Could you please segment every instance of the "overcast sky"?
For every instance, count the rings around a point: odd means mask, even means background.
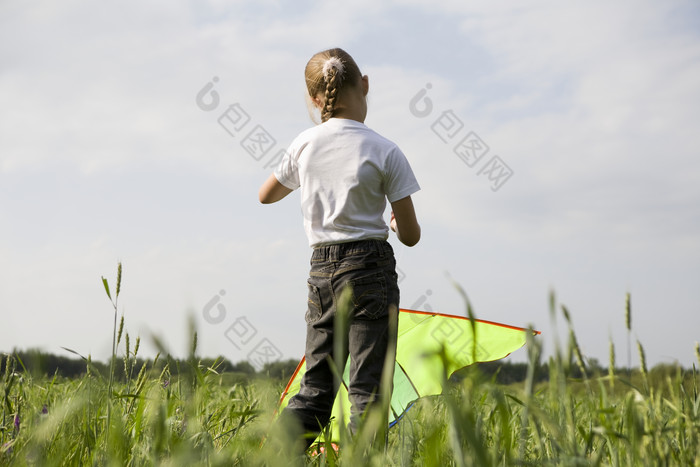
[[[632,293],[632,365],[638,365],[636,339],[643,343],[649,363],[693,364],[700,328],[700,4],[691,1],[481,2],[415,0],[344,2],[222,1],[8,1],[0,4],[0,351],[34,348],[67,355],[61,346],[105,360],[111,352],[113,310],[100,282],[103,275],[114,285],[118,261],[124,268],[118,309],[132,338],[142,336],[142,353],[154,355],[151,335],[158,335],[175,355],[187,354],[188,315],[193,317],[199,334],[199,354],[239,360],[256,357],[300,358],[303,353],[309,248],[302,226],[298,192],[274,206],[260,206],[256,194],[279,154],[301,130],[311,126],[304,99],[303,68],[313,53],[335,45],[347,49],[370,79],[368,126],[396,142],[407,155],[423,189],[413,197],[424,237],[416,247],[404,247],[392,236],[401,275],[401,306],[463,315],[465,306],[451,279],[465,288],[478,318],[540,329],[546,353],[552,351],[555,335],[566,338],[560,312],[558,327],[552,325],[548,305],[550,289],[568,307],[583,353],[607,366],[609,340],[615,343],[618,364],[627,365],[627,336],[624,317],[625,293]],[[509,358],[524,360],[522,349]]]

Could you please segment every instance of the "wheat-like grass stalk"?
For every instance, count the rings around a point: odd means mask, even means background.
[[[123,335],[124,323],[124,315],[122,314],[119,325],[117,335],[117,339],[116,341],[117,347],[121,341],[122,333]]]
[[[335,359],[333,362],[335,378],[334,387],[338,389],[343,385],[343,374],[346,363],[345,350],[347,346],[348,332],[350,316],[350,311],[352,307],[353,293],[352,286],[348,284],[342,291],[337,304],[334,320],[334,333],[333,350]],[[338,424],[341,444],[346,444],[349,439],[349,434],[346,426],[341,420]],[[343,401],[341,397],[340,404],[340,413],[344,413]]]
[[[580,372],[585,381],[587,378],[587,373],[585,364],[583,356],[574,331],[573,329],[570,329],[570,344],[574,354],[576,358],[576,362]]]
[[[612,337],[610,337],[609,342],[609,356],[608,373],[610,384],[611,390],[614,390],[615,368],[615,349]]]
[[[627,331],[627,357],[628,379],[631,374],[631,317],[631,298],[630,293],[626,293],[625,300],[625,324]]]
[[[193,359],[196,358],[196,353],[198,342],[198,335],[196,331],[194,331],[192,337],[191,353],[190,354]]]
[[[646,386],[649,387],[648,382],[649,384],[648,377],[648,370],[646,360],[645,352],[641,343],[638,339],[637,344],[640,361],[640,371]]]
[[[120,293],[121,289],[122,273],[122,264],[120,261],[118,264],[117,278],[116,283],[116,296],[118,297]]]
[[[109,430],[111,426],[111,413],[112,415],[111,400],[113,396],[114,373],[116,356],[117,340],[117,324],[118,300],[121,289],[122,269],[122,265],[120,261],[118,264],[116,291],[114,299],[112,299],[107,279],[102,276],[102,281],[107,295],[113,306],[114,311],[112,348],[112,352],[110,362],[110,371],[108,387],[108,397],[110,401],[108,405],[107,414],[107,432],[106,436],[109,437]],[[121,327],[120,325],[120,336],[121,334]]]

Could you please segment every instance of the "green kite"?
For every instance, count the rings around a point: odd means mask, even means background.
[[[390,404],[389,426],[393,426],[418,398],[426,396],[442,394],[444,377],[448,378],[456,371],[474,363],[494,361],[505,357],[525,344],[528,332],[539,333],[528,329],[477,319],[472,321],[467,317],[430,312],[399,309],[397,344],[392,396]],[[350,364],[346,364],[343,382],[334,402],[331,421],[331,432],[336,438],[338,419],[346,424],[349,420],[350,406],[347,390]],[[281,396],[278,411],[282,410],[299,390],[302,377],[305,371],[305,359],[302,358]]]

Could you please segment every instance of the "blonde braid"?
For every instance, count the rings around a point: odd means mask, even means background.
[[[324,96],[324,103],[321,115],[322,121],[324,122],[331,118],[333,114],[337,96],[339,80],[338,75],[338,71],[336,68],[332,68],[328,71],[328,75],[324,77],[326,85]]]

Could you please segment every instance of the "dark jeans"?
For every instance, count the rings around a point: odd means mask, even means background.
[[[357,419],[371,403],[378,402],[379,387],[388,345],[389,307],[398,313],[399,295],[394,254],[390,243],[380,240],[364,240],[355,242],[337,244],[315,248],[312,255],[310,276],[308,280],[308,307],[306,315],[307,329],[305,357],[307,370],[303,376],[299,393],[290,399],[285,411],[293,413],[302,424],[305,431],[317,434],[328,423],[337,389],[328,359],[336,360],[334,354],[334,321],[340,296],[345,287],[349,285],[352,290],[352,302],[349,317],[349,325],[345,348],[340,358],[344,365],[349,353],[350,363],[348,392],[353,416],[350,428],[354,431]],[[338,368],[342,375],[345,368]]]

